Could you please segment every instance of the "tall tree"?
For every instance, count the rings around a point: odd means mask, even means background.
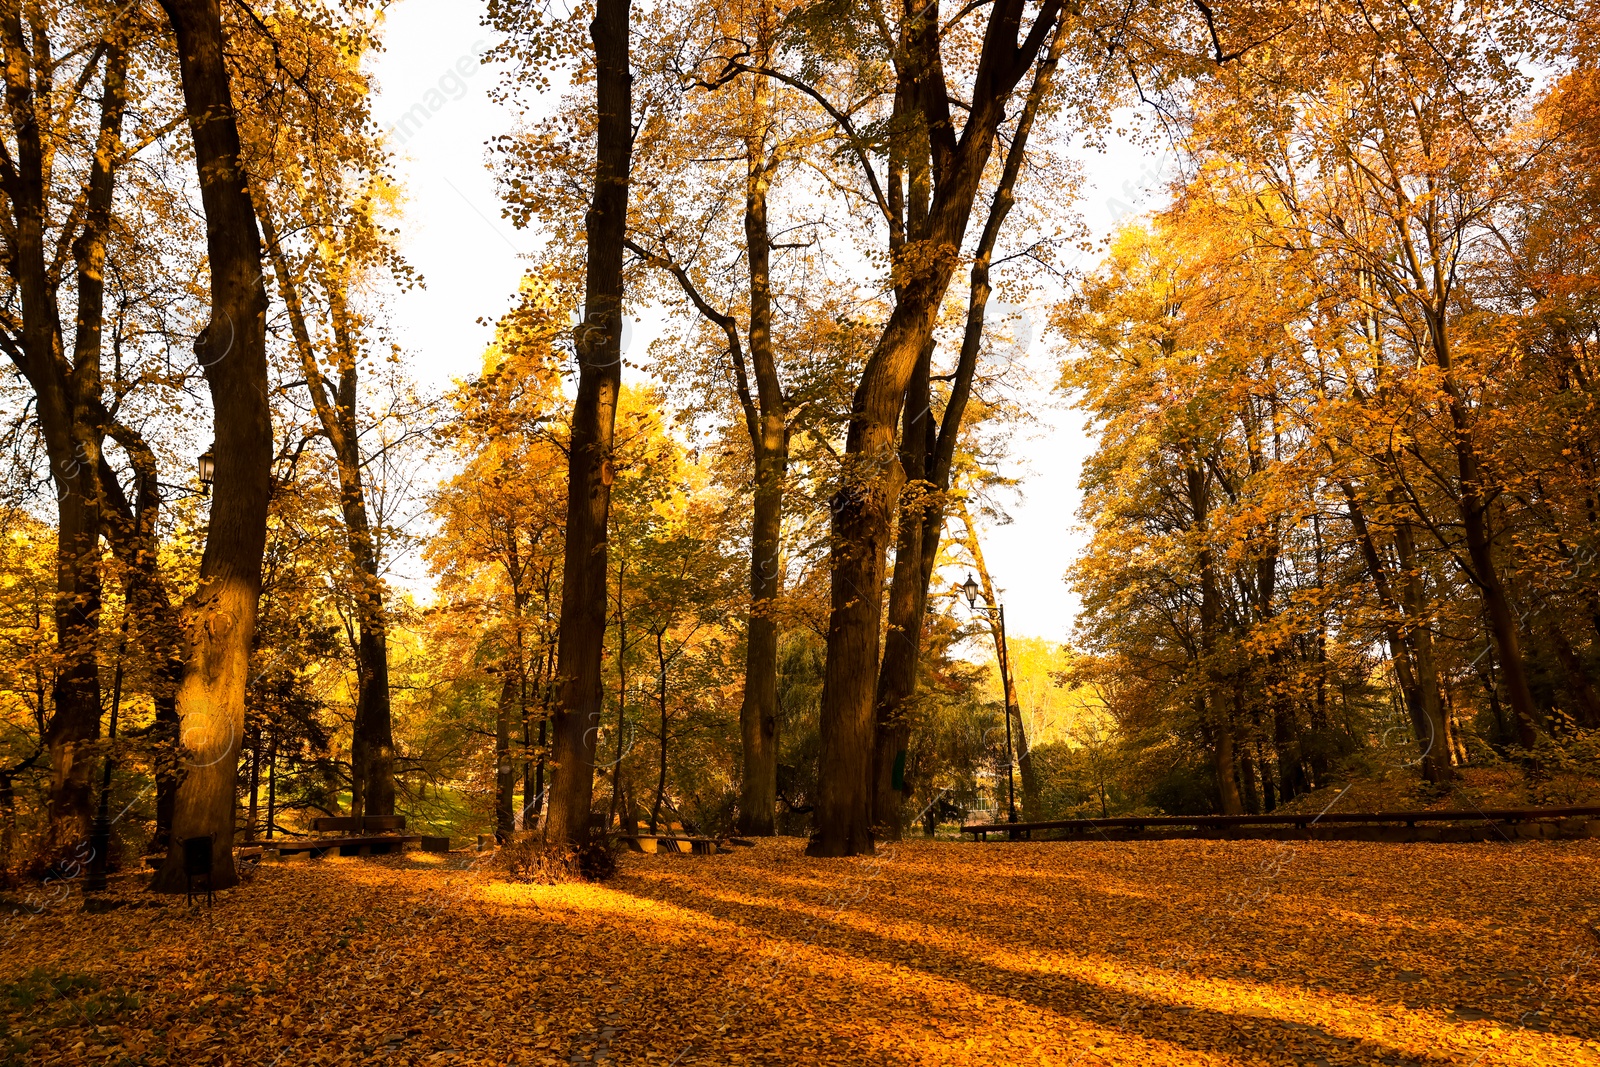
[[[595,742],[601,711],[600,673],[607,604],[607,521],[613,472],[612,443],[621,375],[623,273],[633,127],[629,42],[630,0],[597,0],[590,28],[596,101],[595,167],[592,200],[586,219],[587,257],[582,320],[573,331],[580,375],[572,414],[568,477],[568,506],[557,661],[559,694],[552,722],[552,777],[544,827],[545,840],[553,844],[577,843],[587,837],[594,776]]]
[[[897,838],[902,824],[902,790],[894,788],[894,767],[903,766],[910,729],[906,707],[915,692],[929,588],[947,514],[944,496],[950,489],[951,472],[984,337],[988,303],[993,290],[991,266],[998,239],[1016,203],[1017,186],[1028,152],[1030,136],[1049,95],[1067,40],[1066,20],[1058,24],[1023,102],[972,258],[968,302],[960,350],[935,434],[929,361],[920,361],[907,389],[899,449],[908,487],[902,497],[882,659],[876,690],[873,820],[881,832]],[[1032,774],[1030,759],[1025,778]]]
[[[818,856],[842,856],[873,852],[871,825],[874,714],[885,559],[889,530],[905,475],[894,452],[895,430],[908,385],[932,338],[936,316],[954,270],[981,179],[1013,89],[1033,65],[1061,13],[1056,0],[1045,0],[1028,25],[1022,0],[1001,0],[991,6],[975,68],[965,123],[957,132],[944,71],[938,6],[931,3],[908,13],[899,24],[893,57],[917,122],[926,130],[931,190],[925,232],[899,243],[894,261],[898,299],[857,385],[848,430],[841,485],[834,497],[831,531],[831,601],[822,710],[822,747],[816,829],[807,853]]]
[[[116,21],[88,41],[69,41],[65,57],[56,57],[58,27],[47,9],[12,4],[0,11],[0,41],[5,63],[5,120],[15,150],[0,158],[0,183],[8,209],[5,268],[20,305],[20,321],[5,321],[0,343],[30,385],[55,488],[58,524],[56,621],[57,667],[45,740],[50,759],[50,848],[62,848],[87,837],[91,808],[92,741],[100,734],[101,698],[97,646],[101,608],[102,452],[110,421],[102,393],[102,352],[105,312],[104,272],[118,166],[127,159],[122,133],[129,92],[129,39],[140,27]],[[83,118],[78,105],[91,99],[82,91],[100,70],[99,115],[79,186],[66,204],[56,203],[55,189],[71,159],[70,140]],[[75,319],[70,352],[61,309],[63,284],[70,276]],[[67,65],[74,53],[86,57],[78,71]],[[70,248],[72,270],[62,261]]]
[[[805,123],[794,122],[770,79],[733,66],[696,81],[711,92],[656,138],[666,151],[649,153],[643,164],[672,174],[685,169],[685,140],[707,141],[695,155],[720,162],[737,155],[742,171],[738,234],[728,236],[747,264],[742,292],[729,292],[727,306],[703,283],[711,264],[686,263],[672,241],[678,230],[702,244],[714,230],[706,223],[726,213],[718,182],[707,181],[705,203],[685,203],[676,183],[661,182],[654,196],[642,196],[636,210],[647,222],[628,244],[646,264],[669,275],[725,346],[727,363],[716,376],[731,382],[750,450],[752,497],[745,672],[740,718],[742,759],[738,828],[746,836],[774,834],[778,756],[777,675],[784,494],[795,403],[782,378],[781,328],[774,320],[773,241],[770,208],[780,173],[818,137]],[[741,53],[763,68],[772,62],[780,22],[772,3],[703,12],[684,19],[695,45],[708,36],[721,48],[737,37]],[[735,312],[744,304],[744,324]]]
[[[187,604],[185,667],[176,698],[182,742],[189,754],[176,795],[171,849],[152,883],[159,891],[178,892],[184,887],[182,840],[208,835],[212,838],[214,883],[220,887],[236,883],[232,849],[237,761],[243,733],[244,703],[260,588],[273,444],[269,407],[265,333],[266,296],[259,229],[243,164],[219,0],[161,0],[177,40],[180,71],[205,216],[211,285],[211,316],[194,343],[210,389],[215,419],[215,488],[198,586]]]

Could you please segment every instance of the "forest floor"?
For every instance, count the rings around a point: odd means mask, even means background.
[[[1279,812],[1319,812],[1337,800],[1339,811],[1493,810],[1532,807],[1600,806],[1600,776],[1576,772],[1548,774],[1532,778],[1514,764],[1499,763],[1456,768],[1457,781],[1445,789],[1423,781],[1415,769],[1370,767],[1358,776],[1342,778],[1331,785],[1300,795],[1275,810]]]
[[[713,857],[626,856],[608,884],[547,887],[494,881],[462,854],[271,864],[208,908],[150,904],[130,880],[112,894],[129,906],[89,914],[76,893],[56,906],[0,917],[0,1063],[75,1064],[757,1064],[921,1065],[1408,1064],[1600,1065],[1600,840],[1490,845],[1180,841],[1133,843],[886,844],[873,859],[809,861],[793,838]]]

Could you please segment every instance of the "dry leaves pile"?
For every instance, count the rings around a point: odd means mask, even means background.
[[[627,857],[609,885],[544,887],[493,882],[457,856],[325,861],[265,868],[251,884],[220,895],[212,913],[172,904],[84,914],[74,900],[37,916],[11,915],[0,975],[0,1060],[32,1064],[842,1064],[1600,1064],[1600,902],[1593,886],[1600,841],[1506,846],[1248,842],[899,844],[871,859],[814,861],[788,838],[716,858]]]

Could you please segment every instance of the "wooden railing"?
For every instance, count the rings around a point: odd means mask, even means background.
[[[963,833],[973,834],[975,839],[987,840],[989,834],[1030,835],[1035,831],[1056,830],[1086,835],[1109,829],[1139,831],[1150,829],[1200,829],[1219,830],[1255,827],[1279,827],[1305,830],[1315,826],[1388,825],[1411,827],[1426,823],[1461,823],[1506,824],[1580,817],[1600,817],[1600,806],[1473,810],[1266,814],[1260,815],[1138,816],[1011,823],[1004,822],[967,824],[961,828]]]

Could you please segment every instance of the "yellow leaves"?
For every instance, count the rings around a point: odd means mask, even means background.
[[[90,1063],[112,1046],[152,1064],[364,1062],[454,1063],[612,1063],[914,1065],[1108,1064],[1123,1065],[1409,1062],[1576,1065],[1596,1062],[1599,1000],[1592,982],[1511,984],[1496,976],[1516,970],[1535,976],[1569,972],[1573,932],[1515,901],[1580,899],[1600,847],[1589,841],[1517,851],[1466,845],[1403,851],[1387,845],[1307,843],[1274,879],[1259,874],[1270,842],[1036,843],[997,846],[886,842],[873,860],[816,863],[800,860],[801,842],[782,839],[704,860],[628,856],[611,884],[548,887],[495,883],[466,870],[459,854],[446,869],[400,858],[266,868],[253,884],[223,893],[210,917],[180,907],[63,914],[57,926],[27,930],[0,964],[4,989],[34,968],[87,973],[138,998],[109,1020],[30,1012],[0,998],[0,1019],[33,1049],[23,1062]],[[1227,909],[1230,891],[1260,899],[1248,915]]]

